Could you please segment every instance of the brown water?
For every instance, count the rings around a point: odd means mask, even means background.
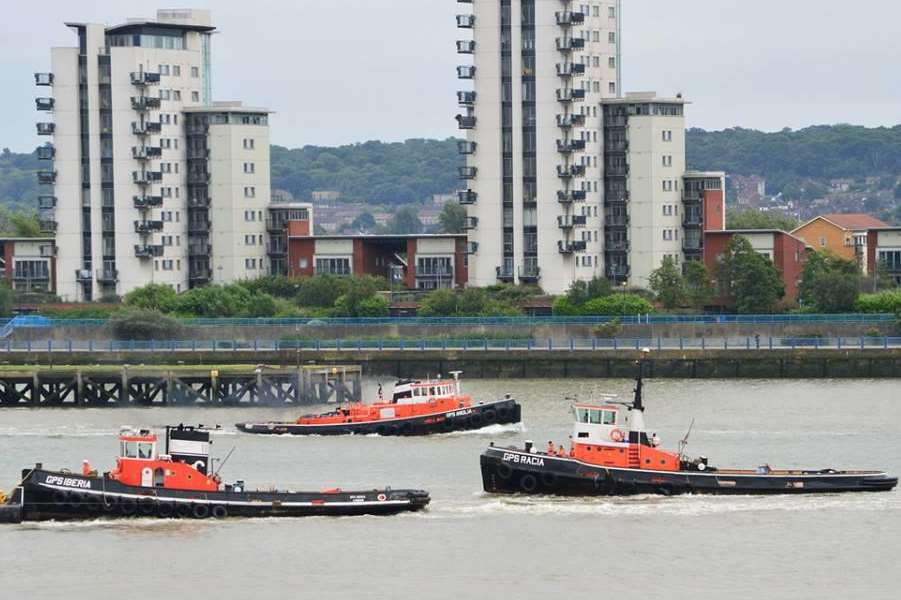
[[[607,597],[637,593],[669,598],[896,598],[901,594],[901,497],[899,493],[789,497],[646,497],[584,500],[487,496],[482,493],[477,457],[487,442],[518,443],[524,439],[565,441],[570,427],[569,403],[609,390],[628,399],[631,381],[564,380],[466,381],[467,390],[478,400],[510,392],[523,402],[524,426],[410,439],[367,437],[318,438],[256,437],[228,431],[215,436],[214,452],[221,456],[238,447],[222,472],[225,480],[246,479],[251,486],[273,484],[312,488],[370,486],[424,487],[433,494],[429,511],[403,516],[202,522],[143,519],[134,521],[0,525],[0,594],[5,598],[217,597],[222,598],[520,598]],[[688,450],[720,466],[873,467],[901,474],[901,394],[897,381],[666,381],[647,383],[647,424],[673,449],[693,416],[697,419]],[[158,426],[170,423],[230,423],[260,418],[293,418],[293,409],[8,409],[0,412],[0,489],[10,490],[20,469],[40,460],[47,466],[77,468],[84,457],[103,470],[112,465],[119,425]]]

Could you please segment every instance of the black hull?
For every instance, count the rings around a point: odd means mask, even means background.
[[[492,493],[510,493],[573,496],[624,496],[642,494],[674,495],[683,494],[750,495],[889,491],[897,485],[897,479],[880,472],[802,471],[764,475],[710,471],[701,472],[691,471],[669,472],[622,468],[607,468],[583,463],[574,459],[527,453],[521,450],[490,447],[481,456],[480,462],[484,491]]]
[[[314,425],[283,422],[270,423],[239,423],[235,426],[241,431],[247,433],[275,435],[343,435],[356,434],[361,435],[374,434],[388,436],[413,436],[479,429],[486,426],[496,424],[513,424],[521,421],[521,406],[513,400],[503,400],[494,402],[474,405],[469,408],[408,418],[356,423],[347,423],[328,425]]]
[[[421,490],[381,490],[326,492],[237,491],[196,492],[124,485],[107,477],[84,477],[69,473],[38,470],[23,471],[23,481],[6,506],[7,522],[142,517],[202,519],[208,518],[389,515],[424,509],[430,501],[428,493]],[[0,521],[4,520],[4,512],[0,510]],[[18,515],[14,514],[18,505]]]

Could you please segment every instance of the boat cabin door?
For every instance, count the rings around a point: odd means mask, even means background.
[[[153,487],[164,487],[164,480],[165,470],[161,468],[155,468],[153,476]]]
[[[153,470],[149,467],[144,467],[141,472],[141,487],[152,487],[153,483]]]

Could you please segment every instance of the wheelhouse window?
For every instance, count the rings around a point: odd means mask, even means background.
[[[153,444],[146,442],[138,442],[137,454],[139,459],[151,459],[153,455]]]
[[[123,442],[122,447],[123,445],[122,456],[128,458],[137,458],[137,442]]]
[[[603,424],[607,425],[611,425],[615,424],[616,420],[616,411],[608,411],[603,411],[602,420]]]

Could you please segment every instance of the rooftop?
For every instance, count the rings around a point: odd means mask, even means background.
[[[818,219],[823,219],[845,230],[865,230],[873,228],[877,228],[888,227],[888,224],[876,218],[864,213],[832,213],[818,216],[797,228],[795,231]]]

